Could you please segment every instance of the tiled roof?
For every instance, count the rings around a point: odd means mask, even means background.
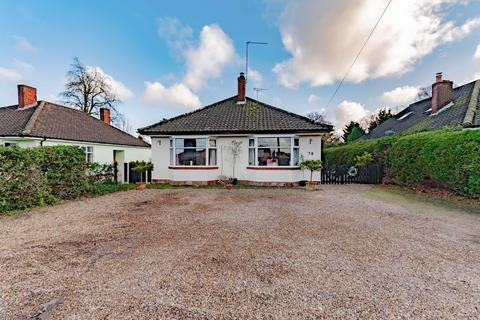
[[[364,139],[378,138],[390,134],[411,130],[413,131],[427,129],[440,129],[446,127],[480,127],[480,103],[478,99],[478,92],[472,95],[476,83],[480,87],[480,80],[457,87],[453,91],[453,102],[442,108],[435,115],[431,115],[431,98],[426,99],[413,103],[390,119],[383,123],[366,135],[361,138]],[[470,124],[466,116],[469,105],[473,107],[473,120]]]
[[[307,118],[269,105],[247,97],[246,104],[237,104],[237,96],[235,96],[215,103],[195,111],[172,118],[138,130],[140,133],[149,135],[162,134],[198,134],[213,133],[222,134],[245,133],[261,133],[328,132],[332,130],[332,126],[327,124],[318,124]]]
[[[149,144],[99,120],[83,112],[48,102],[41,101],[35,106],[18,109],[17,105],[0,108],[0,136],[10,136],[33,137],[67,140],[108,144],[113,144],[144,147],[149,147]]]

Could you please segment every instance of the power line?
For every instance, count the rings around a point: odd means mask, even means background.
[[[340,82],[327,104],[326,107],[328,107],[336,95],[343,83],[346,78],[350,72],[360,55],[370,39],[373,33],[379,24],[385,13],[393,0],[389,0],[389,1],[383,11],[364,43],[355,58],[353,62],[350,66]]]

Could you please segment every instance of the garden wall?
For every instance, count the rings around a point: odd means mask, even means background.
[[[385,170],[385,178],[390,182],[405,186],[426,185],[446,189],[468,197],[480,198],[480,130],[463,130],[459,131],[444,130],[417,133],[408,135],[387,137],[324,148],[324,160],[331,165],[355,165],[355,157],[366,152],[372,154],[375,163],[383,165]]]

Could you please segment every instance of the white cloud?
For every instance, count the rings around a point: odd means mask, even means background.
[[[398,87],[390,91],[383,93],[381,97],[382,100],[392,106],[399,106],[408,104],[414,101],[418,96],[420,88],[411,86],[404,86],[402,87]]]
[[[29,42],[25,37],[19,36],[14,36],[15,41],[17,45],[17,46],[26,51],[31,52],[37,52],[40,50]]]
[[[341,132],[345,126],[347,124],[351,121],[360,122],[363,118],[369,114],[369,110],[366,110],[364,106],[358,103],[345,100],[336,106],[334,117],[334,122],[335,128],[337,132]]]
[[[188,25],[184,25],[179,19],[170,17],[165,17],[157,19],[158,27],[158,34],[167,41],[167,44],[177,53],[185,50],[186,46],[190,45],[193,35],[193,30]]]
[[[219,77],[225,66],[235,58],[235,51],[232,40],[228,37],[218,25],[208,25],[203,27],[200,36],[200,42],[198,47],[191,47],[184,52],[187,66],[187,70],[182,82],[193,90],[197,90],[203,86],[207,80]]]
[[[143,96],[144,101],[150,104],[154,104],[162,106],[170,106],[174,107],[179,106],[185,108],[198,108],[201,104],[200,99],[186,86],[182,83],[175,84],[168,88],[159,82],[150,82],[146,81],[145,84],[145,90]]]
[[[474,56],[474,58],[479,59],[480,59],[480,44],[479,44],[476,49]]]
[[[14,60],[14,64],[17,68],[27,70],[33,70],[35,69],[34,66],[26,62],[15,58]]]
[[[0,67],[0,79],[2,79],[17,82],[21,80],[22,80],[23,77],[22,76],[17,70],[9,68]]]
[[[248,71],[248,78],[249,82],[251,81],[255,87],[257,87],[261,86],[263,79],[263,78],[262,74],[258,71],[252,68],[249,68]]]
[[[177,55],[185,60],[186,68],[181,81],[177,81],[176,75],[168,74],[162,77],[162,82],[167,82],[176,81],[173,85],[167,86],[159,81],[153,82],[146,81],[143,96],[145,102],[162,106],[189,108],[198,108],[201,104],[199,97],[194,93],[205,86],[209,80],[219,77],[226,66],[236,61],[237,57],[231,38],[216,24],[206,25],[201,29],[197,45],[193,38],[193,30],[188,26],[181,23],[178,19],[169,17],[158,19],[158,32],[160,36],[166,40],[168,45]],[[256,70],[252,70],[252,77],[253,81],[261,81],[261,75]]]
[[[281,1],[283,8],[280,29],[284,46],[292,55],[291,59],[276,64],[274,69],[283,85],[290,87],[306,82],[313,86],[329,84],[341,79],[371,30],[386,4],[384,0],[343,0],[333,1],[300,0],[291,2]],[[449,5],[464,4],[464,0],[403,0],[393,1],[366,47],[348,76],[346,81],[359,82],[368,79],[402,74],[410,70],[418,60],[429,54],[439,45],[461,39],[480,26],[480,18],[475,18],[457,26],[451,21],[445,19]]]
[[[119,81],[114,79],[112,76],[104,72],[100,67],[96,67],[88,66],[87,69],[92,70],[94,70],[98,72],[105,77],[107,82],[111,87],[119,99],[123,100],[131,98],[135,95],[134,94],[126,85]]]
[[[308,98],[308,102],[311,103],[317,102],[319,99],[319,97],[318,96],[314,94],[310,94]]]

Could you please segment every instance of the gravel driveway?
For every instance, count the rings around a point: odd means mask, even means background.
[[[305,319],[329,318],[348,319],[368,318],[373,319],[413,318],[420,319],[480,319],[480,215],[421,202],[365,186],[324,186],[324,191],[314,192],[286,189],[239,189],[232,192],[218,189],[187,189],[131,191],[44,208],[0,220],[0,319],[48,318],[61,319],[252,318]]]

